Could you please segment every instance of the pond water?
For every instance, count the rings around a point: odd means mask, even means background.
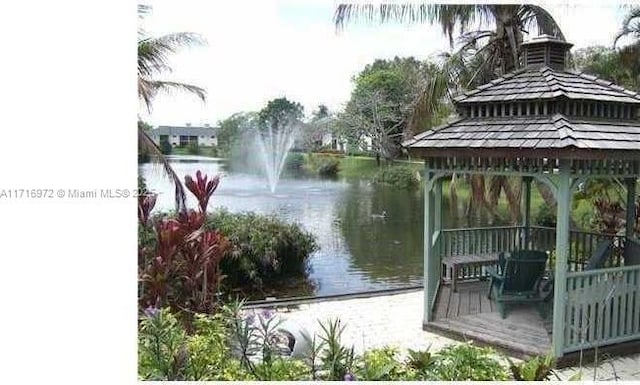
[[[194,176],[197,169],[208,175],[222,174],[220,185],[210,200],[209,209],[224,207],[233,212],[252,211],[263,214],[273,214],[287,222],[296,222],[316,236],[320,249],[310,257],[310,279],[313,283],[315,295],[341,294],[420,285],[422,281],[423,200],[421,191],[409,191],[374,185],[362,180],[330,180],[306,177],[283,176],[274,194],[270,192],[265,178],[261,176],[228,171],[225,160],[199,157],[177,157],[170,157],[172,166],[183,181],[186,174]],[[154,212],[174,209],[173,186],[157,166],[145,164],[140,166],[140,172],[146,179],[148,188],[160,193]],[[303,293],[289,290],[285,293],[276,293],[278,297],[295,296]],[[195,198],[187,191],[189,208],[195,208],[197,204]]]

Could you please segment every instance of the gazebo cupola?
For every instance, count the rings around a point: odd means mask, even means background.
[[[556,70],[564,71],[567,67],[569,55],[569,50],[573,45],[563,40],[547,35],[543,35],[532,39],[522,44],[522,62],[525,67],[536,67],[546,66]]]
[[[568,69],[568,54],[571,44],[557,38],[544,35],[522,43],[521,68],[458,96],[453,101],[459,116],[449,123],[428,130],[403,143],[412,157],[422,157],[425,162],[424,327],[446,329],[462,324],[461,318],[444,323],[442,317],[451,318],[450,310],[443,317],[437,299],[457,291],[448,289],[444,266],[457,266],[470,260],[470,266],[453,269],[453,275],[463,281],[481,278],[490,255],[517,250],[544,251],[555,258],[547,278],[553,283],[552,328],[536,341],[549,337],[549,346],[557,357],[584,349],[640,340],[640,243],[635,232],[636,185],[640,172],[640,94],[596,77]],[[442,181],[454,174],[498,175],[522,178],[522,223],[509,228],[442,229]],[[570,226],[572,196],[580,184],[590,178],[614,178],[626,186],[626,211],[624,230],[617,234],[596,234]],[[534,179],[546,185],[556,199],[556,228],[545,228],[531,224],[531,184]],[[617,251],[601,265],[591,263],[592,253],[608,241]],[[491,333],[483,331],[474,336],[469,328],[460,333],[481,340]],[[510,346],[517,350],[537,343],[516,341]],[[477,329],[497,328],[493,338],[500,333],[497,320]],[[482,301],[476,306],[469,305],[467,309],[482,309]]]

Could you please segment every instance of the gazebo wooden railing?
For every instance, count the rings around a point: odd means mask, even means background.
[[[633,340],[640,338],[640,265],[628,265],[634,261],[625,262],[624,257],[626,248],[640,249],[640,240],[618,235],[611,235],[585,231],[571,230],[569,240],[570,242],[566,281],[566,299],[564,321],[563,352],[569,353],[602,345],[606,345]],[[435,255],[440,255],[442,261],[449,257],[477,254],[491,254],[525,248],[525,238],[529,239],[528,249],[543,250],[552,252],[556,244],[555,236],[556,228],[531,225],[528,235],[525,226],[500,226],[490,227],[440,230],[434,234],[433,243]],[[599,243],[606,240],[612,240],[616,250],[606,264],[607,268],[588,271],[583,270]],[[458,270],[457,281],[467,281],[481,279],[489,274],[479,265],[471,264]],[[440,262],[440,268],[432,271],[433,279],[428,280],[431,284],[428,290],[433,294],[431,306],[435,306],[435,298],[441,282],[452,278]]]
[[[571,272],[567,273],[566,298],[565,304],[563,349],[564,353],[568,353],[603,345],[607,345],[624,342],[640,338],[640,265],[635,265],[587,271]]]
[[[483,254],[493,254],[501,252],[508,252],[519,249],[529,249],[551,251],[556,247],[556,229],[551,227],[531,226],[527,235],[527,226],[500,226],[498,227],[487,227],[456,229],[444,229],[434,234],[434,245],[438,254],[443,258],[466,255]],[[569,237],[569,254],[568,263],[569,271],[582,271],[599,244],[605,240],[613,240],[614,244],[621,250],[624,244],[624,236],[610,235],[584,231],[572,230]],[[480,264],[469,264],[459,269],[458,281],[481,278],[489,275]],[[607,267],[616,267],[622,265],[622,252],[615,252],[607,262]],[[448,271],[441,271],[445,280],[451,279]]]

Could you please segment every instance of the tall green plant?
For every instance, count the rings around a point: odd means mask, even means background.
[[[185,380],[188,355],[186,344],[186,334],[176,317],[172,315],[168,309],[159,309],[150,307],[145,310],[140,327],[138,357],[139,355],[139,375],[142,379],[151,380]]]
[[[550,354],[544,357],[537,356],[525,361],[516,364],[511,359],[507,357],[507,361],[509,362],[509,368],[514,380],[519,381],[538,381],[551,380],[551,376],[554,375],[559,379],[553,370],[555,366],[555,358]]]
[[[319,322],[322,332],[320,339],[324,342],[325,346],[321,353],[322,367],[326,372],[326,380],[339,380],[350,379],[353,374],[355,356],[353,346],[349,348],[343,345],[341,340],[345,327],[338,318],[334,320],[329,320],[325,323]]]
[[[504,380],[508,379],[508,374],[506,369],[493,357],[495,353],[492,349],[475,347],[470,342],[458,345],[450,345],[445,347],[437,353],[433,369],[430,374],[432,380],[449,381],[464,381],[469,380],[476,381],[499,380]]]

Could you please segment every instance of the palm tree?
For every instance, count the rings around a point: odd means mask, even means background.
[[[206,101],[206,91],[198,86],[173,81],[157,80],[156,76],[171,71],[168,61],[170,55],[183,47],[196,44],[204,44],[204,40],[197,34],[185,32],[174,33],[157,37],[150,37],[141,29],[138,33],[138,98],[145,106],[149,113],[152,109],[152,101],[157,94],[163,92],[181,91],[193,94],[203,101]],[[146,151],[152,160],[161,164],[165,172],[175,185],[175,198],[176,210],[181,212],[186,210],[186,196],[184,188],[178,176],[162,153],[160,149],[153,141],[146,132],[139,127],[138,134],[139,151]],[[138,15],[141,19],[150,11],[150,7],[145,5],[138,5]]]
[[[634,42],[622,48],[619,52],[620,62],[623,68],[622,69],[626,74],[631,86],[637,91],[640,86],[640,7],[637,6],[633,7],[627,6],[629,12],[623,22],[622,28],[616,36],[614,40],[614,49],[620,39],[624,37],[631,36],[635,38]]]
[[[622,38],[631,35],[637,39],[640,39],[640,7],[637,6],[633,7],[628,7],[629,13],[625,17],[622,28],[615,37],[614,42],[614,48],[621,37]]]
[[[445,61],[438,75],[430,78],[415,102],[413,112],[408,125],[408,129],[412,135],[424,129],[422,122],[429,121],[431,116],[438,113],[442,105],[439,101],[443,98],[494,79],[507,72],[520,68],[519,56],[524,33],[529,29],[534,28],[541,34],[547,34],[564,39],[562,32],[552,16],[541,7],[530,4],[381,4],[376,6],[369,4],[339,4],[334,15],[336,29],[342,29],[350,20],[361,19],[383,23],[389,22],[428,23],[440,25],[444,34],[449,38],[450,45],[454,47],[454,32],[458,29],[460,33],[458,51],[445,57]],[[472,190],[469,206],[480,209],[484,208],[491,213],[498,194],[504,189],[509,203],[512,219],[516,220],[520,208],[516,207],[519,196],[508,184],[507,178],[497,178],[491,185],[489,200],[485,198],[485,182],[483,176],[474,176],[471,182]],[[455,194],[455,182],[453,177],[450,192]],[[481,29],[469,31],[471,26],[477,26]],[[544,185],[538,184],[538,188],[547,189]]]

